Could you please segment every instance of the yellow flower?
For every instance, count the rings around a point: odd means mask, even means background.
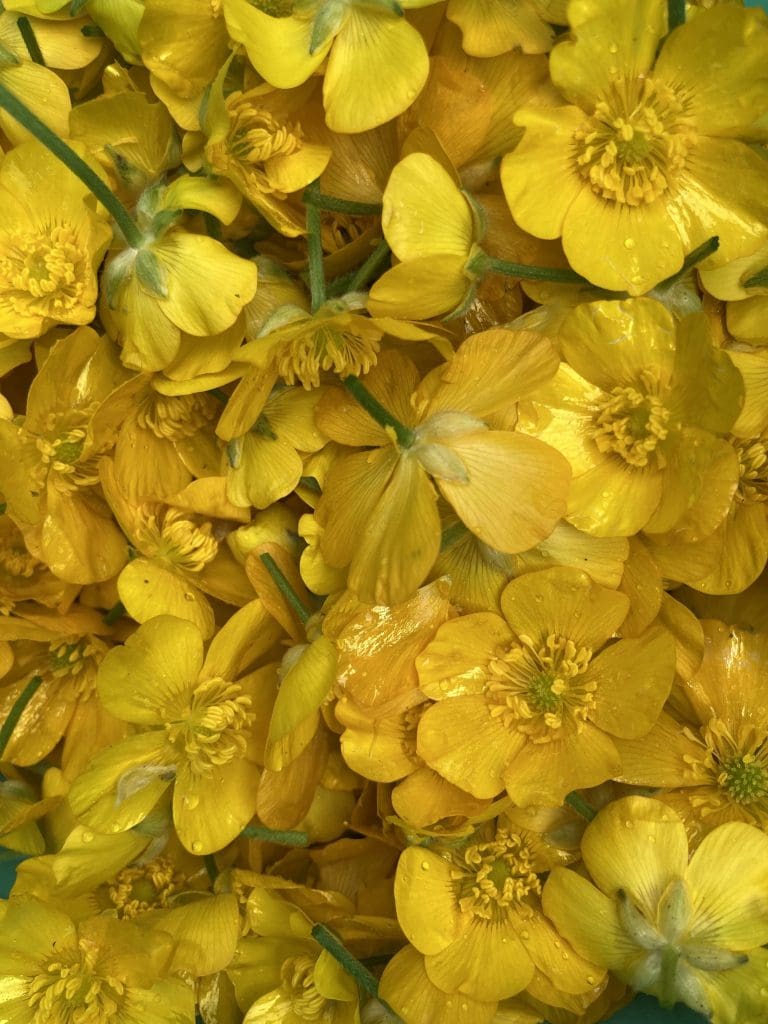
[[[228,178],[276,230],[290,237],[305,234],[307,221],[302,210],[285,203],[286,195],[303,189],[323,173],[331,157],[331,147],[312,140],[310,117],[308,138],[302,126],[308,100],[312,94],[312,87],[288,91],[268,89],[262,86],[225,93],[224,88],[230,62],[226,63],[214,80],[206,106],[202,127],[205,134],[204,161],[210,172]]]
[[[586,574],[564,567],[529,573],[510,582],[501,597],[504,618],[492,613],[469,614],[444,624],[416,661],[423,694],[438,702],[424,713],[418,728],[417,751],[427,764],[453,783],[479,798],[494,797],[504,788],[517,805],[559,806],[570,790],[594,786],[617,775],[621,763],[613,737],[643,737],[658,718],[673,681],[676,651],[671,636],[660,626],[649,629],[639,637],[607,643],[621,625],[630,607],[626,596],[593,583]],[[630,684],[636,671],[644,679],[640,690]]]
[[[117,581],[118,594],[129,615],[139,622],[144,622],[159,614],[172,614],[196,623],[207,640],[214,632],[214,614],[207,593],[229,604],[243,605],[254,596],[243,569],[226,545],[221,545],[216,535],[215,520],[239,517],[241,522],[245,513],[227,502],[224,492],[225,482],[223,477],[209,477],[191,482],[186,491],[174,496],[174,504],[146,501],[135,505],[128,501],[117,485],[111,460],[106,460],[100,471],[106,497],[137,554],[120,571]]]
[[[492,57],[519,47],[526,53],[543,53],[550,49],[554,36],[549,20],[565,23],[564,11],[565,4],[557,4],[562,9],[556,12],[551,10],[554,6],[550,0],[514,0],[510,3],[497,0],[450,0],[447,11],[447,17],[461,28],[463,36],[463,46],[467,53],[477,57]]]
[[[39,143],[34,141],[16,147],[4,157],[0,171],[0,332],[19,338],[38,337],[55,324],[85,325],[94,319],[97,296],[96,272],[111,237],[110,228],[97,213],[88,189]]]
[[[71,102],[68,89],[63,79],[48,66],[32,61],[19,29],[17,16],[4,8],[0,16],[0,83],[11,92],[22,97],[29,109],[59,136],[67,137]],[[0,115],[0,126],[4,134],[14,146],[28,141],[33,137],[19,122],[3,109]],[[61,165],[45,151],[48,161],[61,172]],[[35,208],[39,207],[41,197],[35,192]],[[78,183],[81,196],[86,194],[83,186]],[[49,188],[53,185],[49,179]]]
[[[661,787],[683,799],[675,803],[696,830],[710,831],[724,822],[743,821],[768,831],[768,712],[762,699],[764,667],[768,652],[768,639],[763,633],[752,634],[714,622],[704,622],[706,641],[702,665],[684,686],[691,717],[682,722],[665,711],[643,740],[623,739],[618,744],[622,760],[620,778],[633,784]]]
[[[424,41],[418,31],[406,21],[402,10],[430,6],[438,0],[377,0],[373,3],[356,0],[312,0],[301,3],[290,0],[260,0],[256,6],[245,0],[223,0],[224,15],[231,38],[243,45],[256,71],[273,86],[286,90],[302,84],[328,59],[324,75],[323,96],[328,126],[334,132],[358,133],[382,124],[403,112],[423,88],[428,73],[429,61]]]
[[[534,983],[537,972],[558,989],[573,994],[590,992],[603,978],[604,972],[570,948],[542,913],[540,899],[542,885],[539,877],[560,862],[559,853],[531,832],[520,830],[502,817],[481,828],[463,842],[427,849],[411,846],[401,854],[394,884],[398,920],[409,941],[425,956],[424,967],[430,982],[442,991],[489,1003],[512,996]]]
[[[167,977],[167,963],[172,941],[161,933],[140,930],[130,922],[97,917],[76,924],[68,915],[33,898],[18,897],[0,905],[1,934],[0,939],[0,1014],[20,1024],[66,1024],[75,1019],[127,1024],[139,1019],[146,1024],[188,1024],[195,1014],[192,990],[180,979]]]
[[[498,330],[480,333],[466,340],[450,362],[431,371],[419,385],[415,364],[397,352],[387,352],[363,380],[377,401],[406,428],[397,439],[391,426],[384,428],[342,391],[331,391],[318,408],[319,428],[333,440],[369,449],[338,456],[329,473],[316,516],[324,529],[320,549],[330,566],[349,566],[349,586],[362,600],[394,605],[408,598],[427,576],[437,556],[441,540],[435,485],[470,530],[486,543],[503,552],[523,551],[550,534],[564,510],[568,473],[564,460],[547,446],[529,447],[530,438],[507,428],[514,415],[514,403],[553,373],[555,354],[545,339],[522,332]],[[505,499],[509,493],[526,493],[525,508]],[[498,421],[508,429],[493,429]]]
[[[0,419],[0,474],[9,515],[22,531],[29,552],[47,564],[53,574],[69,582],[82,584],[110,579],[127,560],[127,543],[100,494],[98,468],[102,454],[112,446],[117,420],[134,385],[118,361],[113,346],[89,328],[81,328],[57,341],[36,377],[28,395],[26,416],[21,424]],[[123,398],[112,407],[117,416],[101,414],[104,402],[119,391]]]
[[[40,798],[30,786],[20,776],[16,778],[13,769],[6,768],[6,779],[0,783],[0,841],[5,848],[31,857],[45,853],[46,845],[38,823],[58,802],[57,798]]]
[[[555,867],[547,881],[542,898],[545,912],[581,954],[594,960],[634,988],[657,996],[667,1007],[682,1001],[715,1023],[758,1022],[764,1014],[768,959],[760,946],[768,940],[768,836],[743,823],[728,823],[708,835],[689,860],[685,828],[679,817],[661,802],[639,797],[629,797],[610,803],[586,829],[582,844],[583,861],[595,884],[573,871]]]
[[[517,122],[526,128],[522,143],[503,160],[501,177],[512,214],[521,227],[542,238],[560,238],[571,266],[597,286],[641,295],[680,269],[685,255],[716,234],[721,247],[705,264],[717,267],[757,249],[766,236],[765,162],[748,144],[766,137],[758,122],[768,104],[767,86],[761,71],[768,56],[768,26],[764,13],[725,6],[704,11],[669,35],[656,55],[667,25],[665,0],[627,0],[618,7],[609,0],[581,0],[568,8],[573,37],[554,47],[550,60],[551,79],[570,105],[520,111]]]
[[[265,614],[260,601],[255,601],[235,613],[217,635],[204,658],[202,633],[192,623],[170,616],[159,616],[142,625],[122,647],[114,649],[102,664],[96,684],[104,705],[117,717],[145,728],[96,756],[72,784],[68,801],[80,821],[99,832],[123,831],[144,820],[163,793],[173,784],[173,820],[183,847],[200,856],[223,848],[241,832],[255,813],[260,739],[254,726],[255,710],[260,707],[259,671],[249,671],[280,634]]]
[[[30,554],[25,545],[23,535],[9,515],[2,515],[0,519],[0,614],[6,615],[22,602],[31,601],[43,606],[56,609],[61,613],[66,612],[77,594],[77,586],[56,578],[44,563]]]
[[[701,504],[698,537],[711,533],[727,513],[738,476],[738,460],[728,443],[715,436],[731,429],[743,402],[743,382],[726,353],[712,347],[705,314],[694,314],[677,323],[662,304],[650,299],[631,299],[583,304],[568,313],[557,332],[564,360],[553,381],[531,397],[530,417],[520,426],[563,452],[574,469],[567,518],[576,528],[598,536],[630,536],[643,529],[656,534],[672,530],[698,500]],[[718,486],[714,488],[710,473],[718,475]]]

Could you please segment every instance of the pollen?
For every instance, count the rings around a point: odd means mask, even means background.
[[[15,312],[23,316],[32,313],[63,322],[72,322],[71,316],[81,308],[86,283],[90,274],[87,257],[78,242],[74,229],[68,225],[56,225],[46,234],[32,234],[13,236],[5,240],[0,253],[0,289]]]
[[[617,82],[609,96],[597,103],[589,126],[578,130],[574,135],[576,167],[600,198],[635,207],[651,203],[668,190],[684,168],[690,144],[690,131],[685,115],[684,102],[665,84],[645,78],[639,86]]]
[[[171,898],[179,891],[185,887],[186,877],[178,872],[169,858],[159,857],[144,864],[124,868],[115,878],[109,889],[109,896],[117,912],[118,917],[133,918],[148,910],[167,908],[171,905]]]
[[[136,531],[137,540],[140,544],[143,552],[150,557],[160,557],[188,572],[200,572],[217,554],[218,542],[213,535],[213,525],[209,522],[198,522],[196,518],[178,509],[167,508],[159,511],[145,513],[144,520]]]
[[[194,774],[209,777],[213,775],[214,769],[244,756],[247,745],[247,731],[255,716],[250,711],[251,699],[243,693],[240,684],[214,678],[200,683],[193,692],[190,702],[172,719],[173,712],[169,709],[166,722],[166,731],[171,742],[182,749]]]
[[[658,396],[642,392],[633,386],[616,386],[602,401],[594,418],[593,438],[600,452],[617,454],[626,464],[636,468],[644,468],[652,464],[660,467],[664,465],[662,453],[657,451],[658,445],[668,436],[670,413]]]
[[[524,636],[504,654],[490,662],[490,677],[486,687],[491,716],[500,717],[506,727],[525,733],[535,742],[549,742],[569,719],[577,724],[583,723],[595,701],[596,683],[586,683],[578,678],[585,673],[592,656],[592,649],[577,646],[571,639],[550,633],[542,646]]]
[[[149,392],[141,402],[137,415],[137,422],[141,428],[149,431],[159,438],[178,440],[192,436],[215,419],[218,409],[216,401],[207,394],[194,394],[174,396],[167,396],[154,392]]]
[[[376,363],[380,345],[381,332],[364,324],[356,325],[354,329],[330,319],[325,320],[314,318],[299,326],[280,347],[276,356],[276,370],[288,385],[299,383],[307,390],[320,386],[321,372],[331,371],[340,376],[366,374]]]
[[[126,990],[125,981],[109,973],[110,964],[91,944],[81,941],[77,950],[65,955],[53,957],[44,962],[43,969],[29,984],[28,1002],[32,1015],[28,1018],[32,1024],[102,1024],[116,1018],[121,1012]]]
[[[739,461],[739,482],[736,495],[737,501],[745,505],[768,502],[768,444],[762,437],[745,440],[732,439]]]
[[[307,954],[287,959],[283,964],[281,970],[282,989],[290,1002],[290,1008],[294,1016],[300,1021],[319,1022],[329,1019],[327,1000],[317,989],[314,982],[315,961]]]
[[[509,906],[521,903],[531,893],[540,894],[542,885],[533,869],[530,851],[522,838],[504,828],[499,828],[491,841],[472,844],[454,858],[457,866],[455,882],[461,909],[483,919],[496,919]]]
[[[57,487],[65,491],[72,491],[79,487],[94,486],[98,481],[98,453],[87,452],[88,436],[88,426],[93,410],[82,409],[48,414],[43,433],[31,437],[38,454],[38,464],[32,472],[36,482],[40,487],[50,475],[54,473]]]

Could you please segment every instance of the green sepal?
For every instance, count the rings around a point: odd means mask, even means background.
[[[161,298],[166,298],[168,294],[165,272],[156,255],[148,247],[138,251],[135,262],[135,269],[137,277],[142,286],[155,295]]]

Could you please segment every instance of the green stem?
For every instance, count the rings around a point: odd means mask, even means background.
[[[353,292],[362,290],[385,262],[389,258],[390,248],[386,240],[382,239],[370,255],[354,274],[350,281],[348,291]]]
[[[302,197],[304,203],[308,206],[312,206],[320,210],[358,216],[379,215],[382,209],[381,204],[371,204],[342,199],[326,195],[320,192],[319,185],[316,181],[306,189]]]
[[[673,275],[661,282],[657,287],[660,288],[666,288],[674,284],[684,276],[690,270],[700,262],[718,250],[719,244],[719,236],[712,236],[685,257],[683,264],[680,270]]]
[[[264,827],[248,826],[240,834],[243,838],[253,839],[293,847],[307,847],[309,843],[309,837],[306,833],[298,831],[286,831],[274,830]]]
[[[565,803],[580,815],[588,821],[592,821],[596,816],[596,811],[575,791],[568,794],[565,799]]]
[[[28,683],[17,699],[4,723],[0,729],[0,757],[1,759],[15,727],[29,702],[43,682],[42,677],[35,675]]]
[[[5,514],[7,509],[7,503],[3,502],[1,503],[0,504],[0,515]]]
[[[313,203],[312,198],[319,194],[319,184],[315,181],[305,190],[304,197],[306,205],[306,215],[308,254],[308,266],[312,313],[316,312],[326,300],[326,287],[324,274],[321,229],[320,207]]]
[[[354,978],[360,987],[372,997],[378,998],[378,982],[374,975],[358,960],[353,956],[333,933],[325,926],[318,923],[312,927],[312,937],[327,951],[331,954],[350,976]]]
[[[493,272],[521,279],[544,281],[566,284],[588,284],[587,279],[568,268],[555,268],[523,265],[495,258],[483,253],[472,260],[468,266],[468,270],[481,273]]]
[[[40,65],[45,66],[45,62],[37,40],[28,17],[24,15],[18,18],[17,23],[18,28],[30,57],[32,61]]]
[[[345,387],[372,418],[381,426],[385,428],[389,427],[394,431],[398,445],[402,448],[409,448],[415,443],[415,433],[399,421],[373,396],[357,377],[352,375],[345,378],[342,382]]]
[[[676,949],[671,946],[666,946],[661,951],[661,971],[659,1004],[665,1009],[671,1009],[676,1001],[676,978],[679,955]]]
[[[743,287],[748,288],[764,287],[768,286],[768,267],[766,267],[751,277],[744,283]]]
[[[259,557],[283,596],[284,596],[302,624],[306,625],[310,617],[310,612],[304,605],[272,557],[267,553],[263,553]]]
[[[122,204],[90,166],[2,84],[0,84],[0,106],[43,144],[82,181],[109,212],[120,229],[129,247],[137,249],[142,246],[144,239],[139,227]]]
[[[119,600],[115,605],[104,614],[103,618],[103,622],[108,625],[112,625],[124,615],[126,611],[124,604]]]
[[[668,0],[668,28],[670,32],[674,29],[684,24],[686,19],[686,0]]]
[[[213,854],[208,854],[203,857],[206,871],[211,882],[215,882],[218,875],[218,871]]]

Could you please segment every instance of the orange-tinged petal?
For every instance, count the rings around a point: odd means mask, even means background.
[[[530,637],[539,645],[544,645],[548,635],[553,633],[570,639],[579,646],[597,650],[618,630],[628,611],[629,603],[625,595],[594,583],[586,573],[568,567],[554,567],[522,576],[510,582],[501,598],[502,611],[515,632]]]
[[[461,929],[461,920],[452,869],[450,861],[427,849],[413,846],[404,850],[398,863],[394,889],[398,920],[407,937],[421,953],[431,955],[441,952],[455,940]]]
[[[417,737],[417,752],[426,763],[450,782],[481,799],[495,797],[503,787],[502,777],[508,765],[525,743],[525,738],[520,734],[507,731],[498,718],[493,717],[484,698],[478,694],[444,700],[430,707],[420,719]]]
[[[626,797],[610,803],[586,829],[582,842],[582,852],[585,864],[595,882],[603,892],[612,897],[621,889],[627,894],[649,920],[655,920],[660,900],[670,882],[685,875],[688,862],[688,844],[684,825],[676,813],[660,802],[641,797]]]
[[[440,490],[469,529],[485,543],[502,552],[513,553],[529,549],[550,535],[556,523],[565,514],[571,469],[561,454],[537,439],[522,434],[503,431],[482,431],[459,436],[448,445],[464,464],[469,482],[436,479]]]

